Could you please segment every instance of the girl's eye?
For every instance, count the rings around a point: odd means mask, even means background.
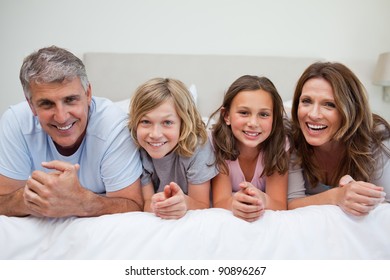
[[[266,112],[261,112],[260,115],[260,117],[269,117],[270,115],[270,113]]]
[[[238,113],[243,116],[247,116],[249,113],[245,111],[242,111],[238,112]]]

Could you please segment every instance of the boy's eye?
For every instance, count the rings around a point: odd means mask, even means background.
[[[164,121],[164,125],[166,126],[170,126],[174,123],[172,121],[168,120],[166,121]]]
[[[145,125],[149,124],[150,122],[147,120],[140,120],[140,122],[138,123]]]

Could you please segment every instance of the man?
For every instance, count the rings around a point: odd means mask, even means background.
[[[81,60],[67,50],[53,46],[38,50],[25,58],[20,71],[20,78],[26,101],[10,107],[0,119],[0,215],[15,216],[25,216],[29,215],[51,217],[64,217],[71,216],[88,217],[108,214],[143,210],[143,203],[139,177],[143,171],[138,151],[132,140],[127,127],[127,116],[110,101],[104,98],[92,97],[91,89],[84,66]]]

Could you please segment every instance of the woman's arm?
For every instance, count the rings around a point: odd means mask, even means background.
[[[331,204],[336,205],[336,198],[338,190],[335,188],[323,192],[318,194],[303,197],[294,199],[291,199],[288,203],[288,209],[294,209],[311,205],[320,205]]]
[[[383,188],[370,183],[360,181],[356,182],[350,176],[346,175],[340,179],[340,186],[331,189],[318,194],[308,196],[304,198],[300,198],[289,201],[289,209],[293,209],[311,205],[337,205],[347,213],[357,216],[361,216],[366,215],[380,203],[384,201],[384,195]]]

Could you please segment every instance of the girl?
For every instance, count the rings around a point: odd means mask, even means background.
[[[129,111],[130,117],[128,127],[137,145],[141,148],[140,152],[143,165],[143,173],[141,177],[142,191],[145,202],[144,211],[152,212],[164,219],[178,219],[185,215],[187,210],[208,208],[210,204],[210,181],[218,172],[213,163],[215,159],[211,146],[208,140],[205,126],[189,92],[183,83],[174,79],[154,78],[141,85],[136,91],[131,100]]]
[[[282,210],[287,208],[287,188],[289,156],[286,151],[289,147],[284,126],[284,110],[282,100],[272,82],[264,77],[246,75],[237,79],[229,88],[224,97],[223,103],[220,108],[211,115],[210,120],[219,112],[219,117],[212,129],[212,141],[216,156],[216,164],[220,172],[212,181],[213,206],[227,209],[232,211],[234,215],[247,221],[255,221],[263,214],[265,209]]]
[[[298,81],[294,95],[292,109],[292,115],[297,162],[301,165],[305,179],[303,189],[299,197],[288,202],[289,209],[310,205],[332,204],[340,207],[347,213],[359,216],[367,214],[385,199],[385,189],[387,193],[387,200],[390,201],[390,125],[383,118],[371,113],[365,90],[363,85],[352,71],[341,63],[319,62],[311,65],[306,69]],[[289,189],[302,189],[300,185],[289,184]]]

